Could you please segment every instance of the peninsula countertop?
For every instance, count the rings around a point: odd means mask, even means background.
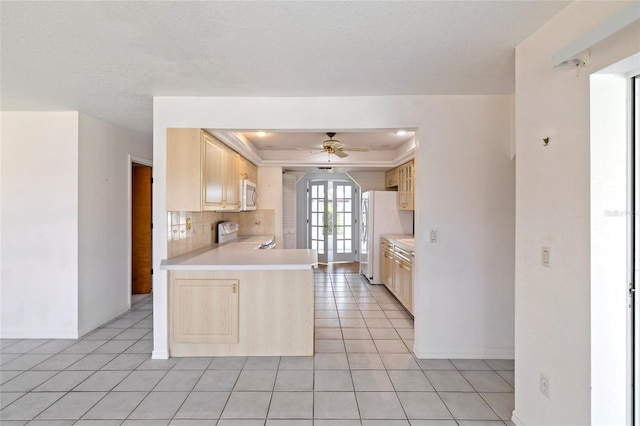
[[[313,268],[318,263],[316,250],[306,249],[281,249],[261,250],[255,249],[256,244],[249,242],[233,242],[225,244],[212,244],[172,258],[161,260],[160,269],[165,270],[287,270],[301,270]]]

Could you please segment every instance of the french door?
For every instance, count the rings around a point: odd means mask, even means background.
[[[357,233],[357,189],[353,182],[324,180],[310,182],[308,190],[308,239],[310,248],[318,251],[318,261],[322,263],[356,261],[358,236]]]

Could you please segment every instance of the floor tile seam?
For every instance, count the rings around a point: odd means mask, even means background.
[[[362,424],[362,415],[359,402],[358,403],[357,395],[355,389],[355,382],[353,376],[353,370],[352,370],[348,354],[345,355],[347,361],[347,365],[352,386],[353,390],[353,396],[355,400],[357,411],[358,409],[358,418]]]
[[[23,355],[31,352],[31,351],[36,349],[57,339],[50,339],[46,338],[44,339],[20,339],[7,347],[0,350],[0,354],[18,353]],[[32,340],[45,340],[44,342],[37,346],[25,352],[6,352],[6,350],[10,347],[19,343],[27,341],[31,341]]]
[[[137,343],[141,338],[136,340],[136,341],[125,348],[119,352],[95,352],[101,347],[108,344],[110,342],[115,341],[134,340],[132,339],[119,339],[111,338],[103,345],[95,349],[91,352],[88,354],[118,354],[118,355],[127,353],[126,350],[127,350]]]
[[[30,421],[36,418],[49,408],[52,406],[65,396],[68,392],[55,392],[52,391],[48,392],[41,392],[44,393],[64,393],[60,397],[53,401],[42,410],[35,415],[31,417]],[[31,393],[32,392],[27,392],[19,398],[14,401],[6,407],[3,407],[2,412],[3,412],[12,405],[14,404]],[[1,417],[0,415],[0,423],[2,422]],[[19,419],[17,420],[21,420],[23,419]]]
[[[144,392],[146,393],[143,398],[140,399],[140,400],[136,406],[130,411],[122,422],[123,423],[127,420],[139,420],[137,419],[131,419],[130,417],[135,410],[140,406],[149,395],[152,391],[138,391],[140,392]],[[139,392],[137,391],[130,391],[133,392]],[[100,419],[98,420],[102,420],[104,419]],[[110,391],[109,394],[111,393]]]
[[[463,373],[463,371],[493,371],[491,370],[460,370],[458,369],[459,374],[460,374],[476,393],[478,393],[480,392],[471,382]],[[510,386],[506,381],[505,382],[506,384]],[[504,381],[504,380],[501,376],[500,378]]]
[[[88,409],[83,412],[79,417],[75,418],[56,418],[38,419],[38,417],[44,413],[44,411],[37,416],[36,416],[31,420],[74,420],[78,421],[99,403],[103,399],[111,392],[108,391],[88,391],[84,392],[74,392],[77,393],[103,393],[105,394]],[[69,394],[73,391],[67,391],[56,403]],[[50,406],[47,409],[52,407],[55,403]]]
[[[481,396],[479,392],[475,392],[467,391],[468,392],[460,391],[436,391],[441,400],[447,408],[451,414],[453,419],[457,420],[476,421],[495,421],[495,419],[459,419],[455,417],[444,400],[440,394],[443,393],[459,393],[474,394],[478,395],[481,399],[491,410],[495,414],[499,421],[504,422],[490,404]]]
[[[500,421],[506,422],[505,421],[505,420],[501,418],[500,414],[498,413],[496,409],[494,409],[492,405],[483,397],[482,393],[478,392],[479,396],[496,415]],[[490,393],[488,392],[482,392],[485,393]]]
[[[128,392],[126,391],[119,391],[115,389],[121,384],[130,376],[135,372],[138,371],[163,371],[161,370],[140,370],[134,369],[136,370],[131,370],[129,374],[128,374],[112,388],[110,392]],[[148,392],[153,392],[158,385],[164,378],[168,374],[169,370],[165,371],[162,377]],[[144,390],[142,391],[136,390],[132,390],[129,392],[144,392]],[[130,371],[128,370],[113,370],[116,371]]]
[[[2,370],[7,371],[30,371],[32,370],[39,365],[45,362],[57,354],[58,353],[48,354],[32,354],[28,352],[19,355],[18,357],[14,358],[7,362],[7,364],[19,359],[24,356],[29,355],[47,355],[49,356],[38,363],[32,366],[25,370],[18,369],[18,370],[7,369],[6,367],[2,368]],[[41,370],[44,371],[57,371],[55,370]]]

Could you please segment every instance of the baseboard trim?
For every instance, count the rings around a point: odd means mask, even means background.
[[[109,314],[87,326],[79,330],[79,336],[81,337],[91,332],[110,321],[127,312],[131,309],[127,304],[125,306]]]
[[[169,357],[169,352],[166,350],[153,350],[151,359],[168,359]]]
[[[531,424],[527,422],[514,410],[512,414],[512,416],[511,421],[517,426],[525,426]]]
[[[413,351],[417,358],[422,359],[514,359],[515,355],[515,351],[512,349],[502,350],[504,349],[469,351],[462,351],[453,349],[449,350],[427,351],[420,351],[418,347],[414,343]]]

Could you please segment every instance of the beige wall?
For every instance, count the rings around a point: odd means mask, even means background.
[[[276,238],[276,243],[278,248],[283,248],[283,186],[282,167],[258,167],[258,208],[264,210],[273,210],[274,214],[273,233]]]
[[[630,3],[618,2],[574,2],[521,44],[516,49],[516,290],[516,364],[515,377],[516,391],[515,424],[524,425],[611,423],[625,423],[624,417],[592,418],[591,335],[590,305],[600,302],[591,298],[590,227],[590,156],[590,75],[595,72],[640,50],[640,29],[639,22],[591,48],[591,63],[577,74],[575,69],[555,69],[551,67],[551,56],[604,22]],[[550,397],[543,396],[540,391],[540,375],[541,371],[550,379]],[[541,246],[551,247],[551,268],[541,266]],[[606,404],[612,393],[594,403]],[[550,136],[550,143],[546,148],[541,141]]]
[[[511,159],[511,96],[357,96],[351,97],[274,98],[230,97],[154,97],[154,161],[157,174],[154,178],[154,205],[158,214],[154,214],[154,266],[167,256],[165,197],[166,127],[220,128],[260,128],[298,130],[326,128],[355,129],[416,128],[419,138],[416,142],[416,225],[415,314],[416,336],[414,351],[420,357],[509,358],[513,356],[514,163]],[[167,357],[167,311],[166,271],[159,271],[154,277],[154,358]],[[429,244],[427,236],[431,228],[440,230],[438,244]]]

